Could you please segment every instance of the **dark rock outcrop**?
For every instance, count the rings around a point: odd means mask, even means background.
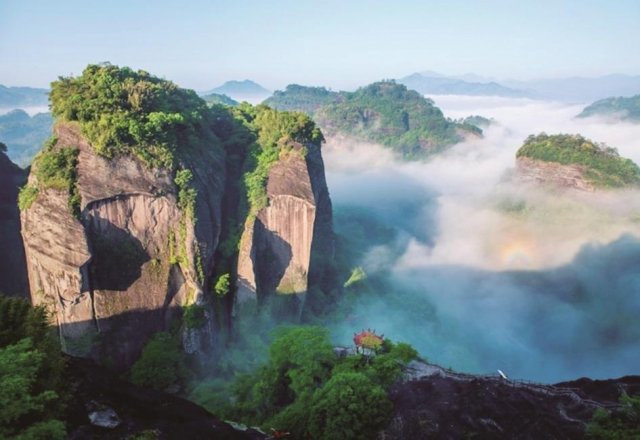
[[[10,295],[27,297],[29,289],[23,244],[20,234],[20,215],[17,203],[19,189],[26,182],[27,173],[12,162],[4,152],[0,151],[0,247],[3,251],[3,255],[0,259],[0,292]]]
[[[394,412],[392,420],[386,429],[380,433],[378,439],[455,439],[466,438],[489,439],[579,439],[585,438],[585,428],[597,408],[612,408],[616,406],[621,393],[636,394],[640,392],[640,376],[630,376],[614,380],[595,381],[586,379],[552,385],[546,385],[507,380],[498,377],[466,375],[450,372],[440,367],[422,362],[415,361],[410,364],[405,381],[397,384],[390,390],[390,397],[394,405]]]
[[[69,357],[66,371],[70,385],[71,394],[67,411],[67,423],[70,439],[85,439],[89,438],[112,439],[134,438],[143,434],[149,435],[159,439],[210,439],[247,440],[268,438],[264,434],[252,429],[239,429],[219,419],[201,407],[191,402],[163,392],[138,387],[122,380],[109,371],[89,360]]]

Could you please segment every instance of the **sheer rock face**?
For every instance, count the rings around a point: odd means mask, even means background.
[[[595,187],[585,178],[585,167],[577,165],[565,165],[557,163],[537,160],[524,157],[517,158],[516,174],[515,177],[518,181],[525,183],[542,184],[552,185],[560,188],[568,188],[591,192],[595,191]]]
[[[10,295],[19,296],[28,296],[28,282],[25,261],[24,249],[20,235],[20,217],[17,202],[19,188],[26,182],[26,172],[13,163],[6,154],[0,151],[0,248],[4,251],[0,261],[0,292]]]
[[[73,124],[58,124],[54,131],[59,140],[55,148],[78,147],[77,187],[81,197],[81,217],[77,219],[69,212],[67,192],[42,188],[32,207],[22,213],[22,233],[26,252],[32,299],[35,304],[47,304],[57,322],[65,351],[73,355],[99,357],[108,352],[108,364],[125,368],[135,360],[147,339],[155,332],[166,329],[179,307],[201,301],[203,288],[201,274],[207,279],[213,268],[213,255],[220,232],[220,207],[224,181],[224,170],[220,152],[215,145],[179,157],[180,164],[193,170],[194,177],[192,185],[198,192],[195,225],[180,209],[171,175],[167,170],[149,169],[136,158],[125,156],[109,160],[97,155]],[[195,336],[190,336],[187,351],[206,349],[212,338],[212,327],[211,322]],[[28,182],[36,183],[35,175],[31,175]]]
[[[324,167],[319,149],[310,148],[306,156],[300,153],[300,145],[291,152],[282,156],[269,172],[267,188],[268,206],[259,211],[255,219],[248,221],[241,239],[238,266],[238,286],[237,301],[242,302],[251,298],[261,300],[273,294],[304,294],[314,285],[320,284],[327,256],[333,254],[333,236],[331,220],[331,205],[324,173]]]

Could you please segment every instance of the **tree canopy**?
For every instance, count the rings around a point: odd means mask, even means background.
[[[212,120],[206,104],[194,91],[179,88],[172,82],[155,77],[142,70],[135,71],[127,67],[120,67],[107,63],[98,65],[89,65],[79,77],[62,77],[53,83],[50,95],[52,114],[61,120],[78,122],[83,133],[100,155],[109,158],[125,154],[133,154],[150,166],[171,168],[175,165],[175,153],[181,150],[215,144],[217,140],[211,129]]]
[[[65,408],[62,374],[64,365],[57,342],[51,335],[45,309],[41,307],[33,307],[25,300],[18,298],[11,298],[0,295],[0,438],[14,439],[61,439],[65,437],[65,426],[59,419]]]

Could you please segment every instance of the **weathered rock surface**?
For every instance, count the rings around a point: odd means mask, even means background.
[[[410,364],[404,381],[395,385],[389,393],[394,406],[393,418],[387,428],[380,433],[378,439],[454,439],[467,438],[490,439],[584,439],[586,425],[597,408],[608,408],[615,407],[622,392],[633,394],[640,392],[640,376],[630,376],[614,380],[597,381],[585,379],[553,385],[545,385],[505,380],[498,377],[469,375],[453,373],[435,365],[415,361]]]
[[[168,171],[160,169],[148,169],[136,158],[125,156],[109,160],[97,155],[73,124],[58,124],[55,128],[56,148],[78,147],[77,186],[81,199],[81,217],[77,219],[69,212],[67,192],[42,188],[33,205],[22,213],[22,233],[26,251],[32,299],[35,304],[45,303],[52,311],[59,330],[64,350],[73,355],[101,357],[115,367],[126,367],[135,360],[150,335],[166,328],[181,306],[200,301],[205,283],[213,268],[213,256],[220,233],[220,207],[224,183],[224,168],[217,145],[179,155],[181,165],[192,170],[194,175],[192,186],[197,190],[196,221],[186,218],[178,203],[177,190]],[[207,347],[213,327],[210,321],[198,337],[191,337],[188,352]],[[29,181],[35,185],[36,177],[31,174]]]
[[[331,220],[331,207],[320,150],[311,148],[306,155],[300,154],[298,145],[293,151],[285,155],[270,169],[267,186],[268,206],[262,209],[255,218],[248,221],[241,239],[238,266],[238,302],[251,298],[263,299],[272,294],[305,294],[311,286],[321,283],[324,260],[333,253],[333,236]]]
[[[138,387],[120,379],[113,373],[86,359],[69,358],[66,369],[71,392],[66,420],[70,439],[118,439],[135,438],[144,434],[157,439],[203,439],[240,440],[263,439],[268,437],[253,429],[240,430],[214,416],[203,408],[191,402],[163,392]]]
[[[541,161],[525,157],[518,157],[516,165],[515,179],[520,182],[539,185],[544,184],[554,186],[561,188],[568,188],[591,192],[595,191],[595,187],[585,178],[585,167],[578,165],[564,165],[557,163]]]
[[[26,181],[26,172],[13,163],[4,152],[0,152],[0,249],[4,250],[0,261],[0,292],[10,295],[26,297],[29,291],[23,243],[20,234],[20,216],[17,204],[19,189]]]

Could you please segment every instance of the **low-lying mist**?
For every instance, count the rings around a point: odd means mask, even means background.
[[[521,99],[439,96],[434,99],[448,117],[459,118],[474,114],[495,119],[482,139],[469,140],[424,163],[402,163],[395,160],[390,152],[376,145],[330,140],[323,150],[330,192],[334,206],[336,231],[342,235],[356,266],[363,266],[369,279],[350,288],[351,313],[334,326],[335,339],[347,345],[353,333],[363,327],[374,328],[392,339],[409,342],[430,360],[461,371],[490,373],[499,368],[514,377],[553,382],[585,376],[600,378],[636,373],[640,362],[640,319],[640,192],[633,190],[587,193],[521,186],[507,177],[515,162],[515,153],[529,134],[577,133],[617,148],[621,155],[640,163],[640,125],[574,118],[584,106]]]

